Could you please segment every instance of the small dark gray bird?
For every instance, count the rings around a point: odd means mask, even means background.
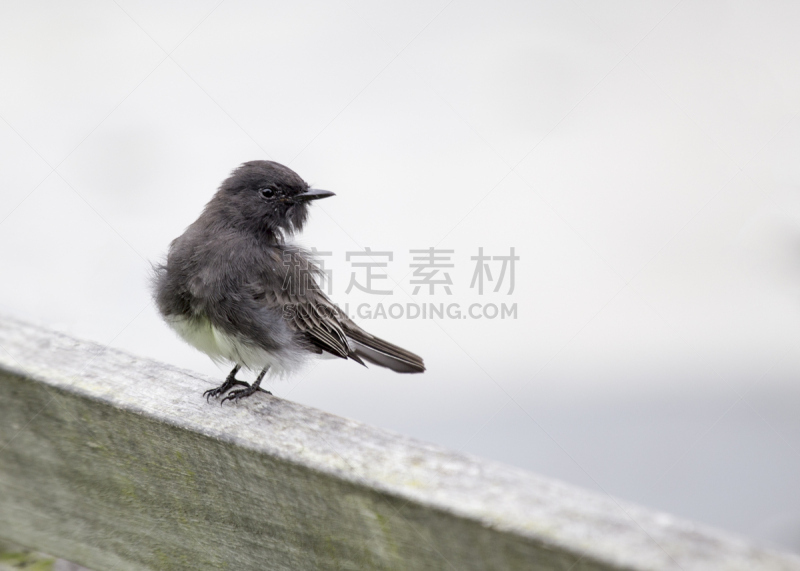
[[[329,356],[353,360],[363,365],[367,361],[403,373],[421,373],[426,369],[421,357],[367,333],[340,311],[319,288],[317,279],[321,272],[309,252],[286,242],[287,238],[300,231],[307,220],[309,202],[335,195],[329,191],[313,189],[291,169],[272,161],[251,161],[241,165],[223,182],[198,219],[170,245],[166,263],[156,267],[153,281],[154,297],[162,317],[183,339],[218,362],[233,362],[233,369],[221,385],[204,393],[207,398],[227,394],[221,401],[241,399],[261,390],[260,383],[269,370],[273,374],[290,373],[311,356]],[[237,379],[236,374],[243,367],[260,373],[252,385]],[[231,390],[237,384],[245,388]]]

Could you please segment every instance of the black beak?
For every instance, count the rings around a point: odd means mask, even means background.
[[[326,190],[314,189],[310,189],[305,192],[298,195],[297,194],[297,198],[308,201],[326,198],[331,196],[335,196],[335,193]]]

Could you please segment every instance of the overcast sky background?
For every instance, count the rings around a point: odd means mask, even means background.
[[[308,181],[338,195],[315,205],[300,244],[332,252],[333,299],[341,304],[381,303],[516,303],[518,319],[359,319],[364,328],[424,356],[429,370],[425,375],[407,376],[333,360],[313,364],[293,378],[267,383],[276,395],[484,457],[488,457],[800,551],[800,160],[800,4],[791,1],[507,2],[308,2],[95,0],[3,4],[0,15],[0,268],[0,312],[216,377],[227,374],[180,340],[163,324],[150,300],[148,274],[233,168],[245,160],[270,159],[289,165]],[[410,249],[452,249],[452,293],[413,294]],[[345,254],[366,247],[395,254],[387,269],[391,297],[346,290],[353,270]],[[478,293],[469,287],[479,247],[488,255],[517,254],[515,290]]]

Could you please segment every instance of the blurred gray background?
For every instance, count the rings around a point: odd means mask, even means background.
[[[333,299],[352,308],[361,303],[517,303],[518,319],[361,319],[364,328],[425,356],[428,373],[411,377],[337,361],[315,363],[293,378],[268,382],[274,394],[455,449],[500,461],[800,551],[800,160],[800,4],[791,1],[507,2],[308,2],[97,0],[89,1],[4,3],[0,9],[0,269],[0,311],[108,345],[215,376],[227,374],[180,340],[161,322],[149,297],[148,274],[233,168],[245,160],[272,159],[289,165],[308,181],[338,195],[315,206],[301,244],[332,252]],[[409,249],[452,248],[452,293],[413,294]],[[345,291],[353,269],[345,254],[366,247],[395,253],[387,268],[392,297]],[[479,294],[469,288],[478,247],[491,255],[518,254],[515,290]]]

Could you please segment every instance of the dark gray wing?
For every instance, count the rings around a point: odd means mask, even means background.
[[[266,305],[280,310],[287,323],[306,343],[309,349],[320,353],[324,351],[341,358],[350,358],[362,364],[362,360],[352,351],[340,321],[341,314],[339,308],[332,303],[319,288],[317,281],[320,271],[307,253],[298,248],[284,246],[271,252],[272,258],[267,265],[272,269],[271,274],[262,281],[264,287],[260,292]]]
[[[282,256],[281,264],[277,267],[274,260],[269,265],[273,268],[278,267],[283,268],[276,272],[282,281],[280,287],[275,287],[277,275],[269,276],[273,286],[264,288],[265,302],[272,307],[281,308],[284,318],[296,332],[303,336],[309,345],[319,352],[325,351],[344,359],[350,358],[364,365],[362,358],[375,364],[403,373],[420,373],[425,371],[424,360],[415,354],[367,333],[346,316],[320,289],[317,282],[320,271],[310,258],[309,254],[298,248],[284,246],[281,250],[276,249],[272,254]]]

